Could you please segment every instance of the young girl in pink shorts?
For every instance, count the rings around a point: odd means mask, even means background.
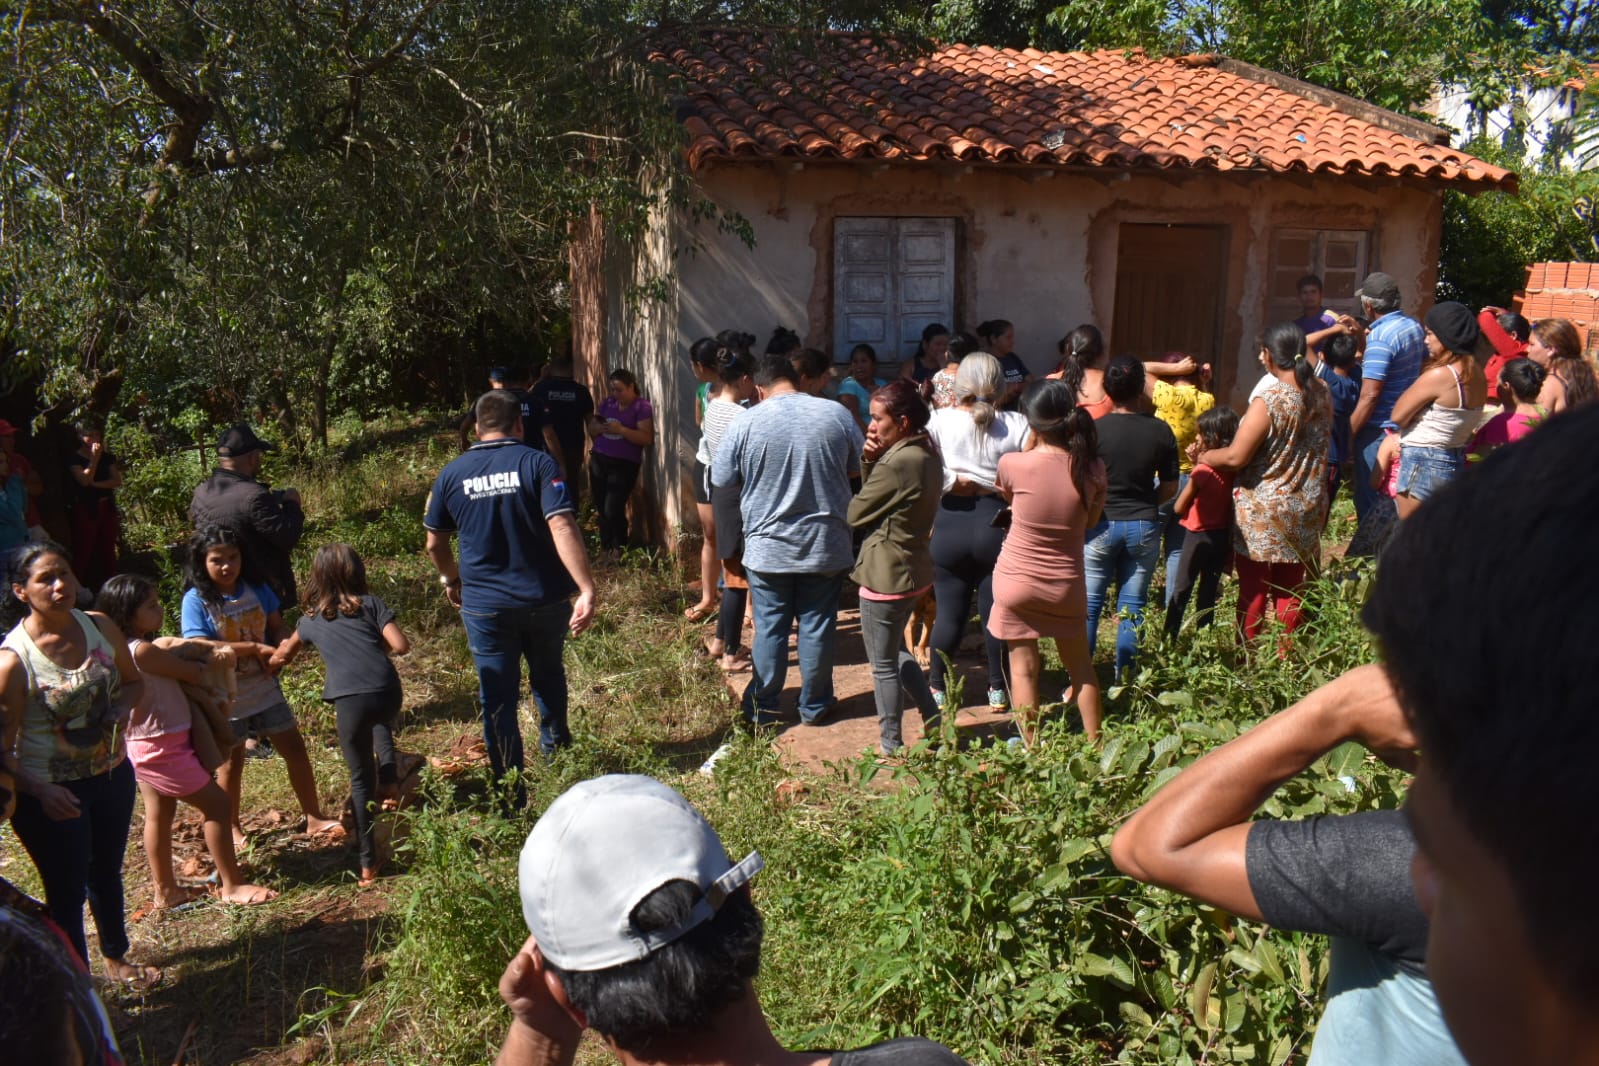
[[[108,579],[96,604],[128,637],[129,649],[144,679],[144,691],[130,718],[126,747],[143,800],[145,812],[144,842],[159,910],[176,907],[198,896],[177,886],[172,863],[172,826],[179,798],[202,812],[204,819],[204,836],[220,880],[220,899],[233,904],[256,904],[275,899],[277,892],[245,881],[236,858],[231,832],[228,797],[201,764],[191,741],[191,709],[182,685],[205,685],[206,663],[231,658],[233,650],[200,641],[156,637],[165,619],[156,583],[145,577],[125,574]]]

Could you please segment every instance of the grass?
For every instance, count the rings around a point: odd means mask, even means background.
[[[870,759],[797,783],[767,744],[730,731],[733,706],[717,669],[695,651],[703,629],[682,619],[684,573],[675,559],[635,551],[601,574],[597,623],[567,647],[575,747],[528,768],[529,812],[506,820],[484,801],[485,775],[427,776],[424,802],[398,819],[396,871],[371,891],[357,890],[352,850],[314,847],[292,832],[298,814],[280,760],[248,764],[244,801],[255,839],[245,860],[282,898],[261,908],[210,906],[134,924],[135,955],[167,967],[168,982],[148,997],[108,996],[130,1062],[169,1063],[194,1022],[187,1063],[480,1063],[492,1055],[507,1020],[494,988],[501,968],[525,937],[515,890],[515,857],[537,811],[573,782],[606,771],[662,775],[703,808],[735,856],[757,848],[768,862],[755,890],[768,926],[762,997],[781,1037],[792,1047],[842,1047],[908,1031],[941,1037],[978,1063],[1212,1060],[1293,1052],[1313,1025],[1322,949],[1313,939],[1258,935],[1178,898],[1121,879],[1102,855],[1108,832],[1173,768],[1371,652],[1355,618],[1365,579],[1317,586],[1312,619],[1289,657],[1241,652],[1221,626],[1169,648],[1148,647],[1135,675],[1107,691],[1107,747],[1096,750],[1054,715],[1041,750],[1025,756],[1000,746],[949,752],[887,774]],[[401,749],[442,755],[478,733],[475,677],[459,624],[422,554],[421,508],[434,473],[455,453],[451,431],[416,417],[340,442],[332,455],[276,477],[301,489],[309,520],[295,566],[303,576],[316,546],[346,539],[365,556],[373,589],[395,610],[415,649],[398,664],[406,694]],[[321,662],[306,655],[282,679],[306,738],[324,803],[336,811],[349,792],[329,710],[320,702]],[[1279,814],[1391,800],[1393,779],[1347,752],[1275,803]],[[149,896],[138,814],[126,866],[130,909]],[[0,873],[37,890],[20,847],[0,841]],[[690,772],[726,738],[734,748],[712,779]],[[199,853],[197,819],[180,813],[179,858]],[[1361,779],[1359,795],[1322,787],[1347,770]],[[598,1042],[588,1042],[579,1062],[609,1061]],[[141,526],[154,546],[171,531]],[[1194,992],[1215,987],[1213,1011]],[[1335,513],[1333,536],[1350,521]]]

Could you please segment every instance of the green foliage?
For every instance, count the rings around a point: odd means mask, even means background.
[[[666,775],[708,815],[733,855],[759,849],[768,866],[753,888],[768,927],[761,986],[763,1004],[789,1047],[848,1047],[906,1032],[935,1036],[979,1064],[1243,1061],[1279,1063],[1307,1052],[1328,964],[1322,939],[1268,931],[1121,875],[1107,858],[1110,837],[1126,816],[1185,765],[1338,672],[1373,656],[1357,617],[1371,575],[1363,569],[1314,584],[1306,600],[1310,616],[1282,657],[1271,635],[1241,651],[1223,626],[1197,631],[1171,648],[1152,642],[1135,677],[1110,693],[1104,748],[1092,746],[1057,714],[1032,752],[998,745],[918,752],[893,769],[870,757],[807,790],[786,779],[772,746],[754,737],[737,737],[713,777],[670,778],[670,766],[636,753],[628,767]],[[493,992],[501,969],[526,935],[516,906],[515,859],[531,814],[510,824],[480,809],[462,810],[440,793],[409,822],[411,885],[383,979],[352,1011],[376,1011],[386,1022],[372,1033],[394,1055],[425,1046],[430,1062],[482,1062],[503,1031],[504,1013]],[[1354,746],[1344,746],[1283,787],[1262,813],[1283,819],[1399,805],[1401,777]],[[529,772],[533,813],[574,780],[615,766],[616,753],[596,747]]]
[[[1592,205],[1599,199],[1599,172],[1528,171],[1521,172],[1519,196],[1490,192],[1474,197],[1457,192],[1445,193],[1440,258],[1439,298],[1460,300],[1470,306],[1508,306],[1511,295],[1525,287],[1527,264],[1545,261],[1591,261],[1599,257],[1599,216]],[[1520,167],[1520,161],[1489,140],[1480,139],[1468,145],[1466,150],[1500,166]]]

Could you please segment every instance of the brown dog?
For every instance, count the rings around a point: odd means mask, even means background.
[[[919,665],[925,669],[930,666],[930,639],[937,612],[934,593],[930,590],[918,599],[916,606],[906,624],[904,635],[905,641]],[[922,627],[918,636],[918,626]]]

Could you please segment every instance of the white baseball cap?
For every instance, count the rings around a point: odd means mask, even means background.
[[[579,783],[557,798],[533,827],[522,850],[519,867],[520,893],[525,920],[544,957],[560,969],[583,972],[604,969],[642,959],[713,917],[725,899],[752,878],[765,864],[755,851],[734,865],[711,825],[679,793],[651,777],[636,775],[607,775]],[[643,898],[675,879],[697,884],[703,896],[680,924],[646,933],[634,928],[629,918]]]

